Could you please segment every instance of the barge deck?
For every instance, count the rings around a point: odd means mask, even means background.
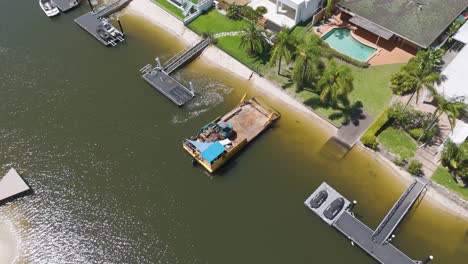
[[[263,105],[254,98],[245,101],[246,96],[244,96],[239,106],[234,109],[225,115],[216,119],[202,128],[196,137],[192,137],[184,141],[183,147],[194,159],[198,163],[207,169],[210,173],[214,172],[266,129],[280,117],[279,113]]]

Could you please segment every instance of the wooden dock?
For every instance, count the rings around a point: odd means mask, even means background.
[[[193,59],[201,53],[212,41],[210,38],[206,38],[187,49],[177,54],[170,59],[163,65],[161,65],[158,58],[156,59],[157,65],[155,66],[148,64],[141,68],[142,78],[157,90],[177,105],[182,106],[192,99],[195,95],[195,93],[191,83],[189,89],[170,76],[173,72],[189,61]]]
[[[104,28],[105,24],[109,24],[106,18],[113,13],[119,11],[127,6],[132,0],[119,0],[109,5],[102,7],[97,7],[95,11],[91,11],[79,17],[74,20],[79,26],[85,30],[100,42],[107,46],[116,46],[120,42],[124,41],[124,33],[118,30],[112,25],[116,33],[113,35],[109,34]]]
[[[63,12],[66,12],[76,7],[80,4],[80,0],[52,0],[52,2],[56,4],[59,10]]]
[[[194,92],[183,85],[169,75],[158,67],[154,67],[146,65],[141,71],[143,73],[142,78],[150,84],[154,88],[165,96],[178,106],[182,106],[189,101],[194,97]]]
[[[423,178],[421,179],[416,179],[406,190],[394,205],[387,215],[382,221],[378,228],[374,231],[357,219],[352,212],[352,206],[345,205],[341,208],[339,213],[332,219],[327,218],[323,213],[334,200],[341,198],[347,200],[327,184],[323,182],[312,195],[306,199],[305,205],[331,226],[335,228],[371,256],[382,264],[405,264],[426,263],[432,260],[432,256],[423,261],[416,261],[412,259],[390,243],[392,241],[389,238],[398,225],[421,194],[425,190],[428,180]],[[316,208],[311,207],[310,202],[322,191],[326,191],[329,195],[320,207]]]
[[[15,197],[25,193],[25,192],[30,191],[30,187],[28,185],[16,171],[14,168],[10,169],[8,173],[1,178],[0,179],[0,203],[7,201],[7,200]]]

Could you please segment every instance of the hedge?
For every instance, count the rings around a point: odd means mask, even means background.
[[[388,108],[384,110],[384,111],[377,119],[369,128],[363,136],[362,135],[361,142],[365,145],[373,149],[376,149],[378,144],[377,141],[377,135],[385,124],[389,121],[389,115],[388,117],[389,108]]]

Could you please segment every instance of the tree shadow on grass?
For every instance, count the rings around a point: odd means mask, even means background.
[[[353,125],[357,126],[360,124],[360,120],[362,120],[366,118],[363,111],[363,105],[361,101],[358,101],[351,104],[346,101],[347,100],[342,101],[344,106],[331,107],[331,105],[323,104],[320,100],[317,94],[317,96],[308,99],[304,101],[304,104],[312,108],[313,109],[317,109],[322,108],[327,110],[330,109],[337,111],[329,115],[327,118],[333,121],[340,120],[344,120],[342,125],[347,125],[351,122]]]
[[[359,126],[360,122],[360,120],[363,120],[367,118],[364,114],[363,109],[363,105],[361,101],[357,101],[352,104],[347,104],[346,103],[344,107],[338,107],[339,113],[335,113],[329,116],[332,120],[339,119],[344,119],[343,125],[347,125],[351,122],[354,126]]]

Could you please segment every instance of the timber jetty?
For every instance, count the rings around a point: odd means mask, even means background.
[[[198,56],[205,48],[209,46],[212,41],[212,38],[206,38],[187,49],[177,54],[170,59],[163,65],[160,63],[159,58],[156,58],[156,66],[148,64],[140,69],[143,79],[178,106],[182,106],[189,101],[195,96],[194,90],[191,81],[189,89],[169,75],[189,61]]]
[[[93,8],[93,10],[81,16],[74,20],[79,26],[85,30],[103,44],[107,46],[116,46],[120,42],[124,41],[124,34],[119,19],[118,22],[120,27],[120,31],[108,22],[107,18],[112,14],[126,7],[132,0],[119,0],[109,5]]]
[[[7,174],[0,178],[0,204],[7,202],[12,199],[16,198],[32,190],[29,186],[16,171],[15,169],[11,168]]]
[[[408,212],[412,206],[418,199],[426,188],[428,181],[425,177],[414,181],[404,192],[375,230],[371,229],[355,217],[352,210],[356,202],[351,203],[344,197],[326,183],[322,183],[313,194],[309,196],[304,203],[311,210],[315,213],[324,221],[331,226],[335,228],[349,239],[353,245],[356,244],[368,254],[378,261],[383,264],[425,264],[434,258],[431,255],[422,261],[413,260],[390,243],[394,236],[393,232]]]

